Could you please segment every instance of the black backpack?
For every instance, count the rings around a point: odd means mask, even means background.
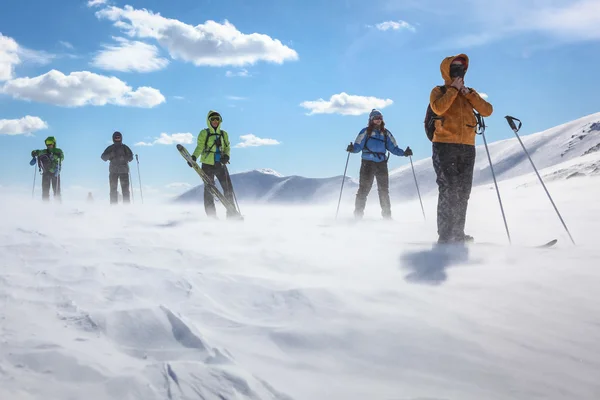
[[[424,121],[424,126],[426,134],[429,140],[432,141],[434,136],[435,130],[435,120],[443,120],[443,117],[438,116],[432,109],[430,104],[428,104],[426,113]],[[438,86],[441,90],[444,95],[447,89],[444,85]]]

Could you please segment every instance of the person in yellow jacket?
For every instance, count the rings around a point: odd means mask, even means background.
[[[481,97],[475,90],[464,85],[464,78],[469,66],[469,58],[466,54],[447,57],[442,61],[440,68],[444,83],[443,87],[435,87],[430,93],[430,107],[439,117],[435,122],[435,131],[432,141],[432,157],[439,192],[437,210],[438,243],[473,242],[473,237],[465,234],[466,215],[472,186],[474,165],[476,156],[475,143],[477,120],[473,112],[474,109],[483,117],[491,116],[493,109],[492,105]]]
[[[209,110],[207,117],[207,128],[200,131],[197,140],[197,145],[192,155],[192,159],[195,161],[200,157],[201,168],[213,183],[216,175],[223,190],[224,195],[233,205],[234,201],[231,180],[225,164],[229,163],[230,155],[230,143],[227,131],[221,129],[222,117],[217,111]],[[210,217],[216,217],[216,210],[213,196],[205,185],[204,192],[204,204],[206,214]],[[233,217],[228,211],[227,217]]]

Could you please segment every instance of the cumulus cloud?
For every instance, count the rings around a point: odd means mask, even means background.
[[[40,118],[35,116],[30,116],[28,115],[24,117],[19,119],[0,119],[0,135],[11,135],[30,134],[36,131],[46,129],[48,128],[48,124]]]
[[[167,59],[159,56],[159,49],[153,45],[138,41],[131,41],[124,38],[116,37],[115,40],[118,44],[114,45],[104,45],[105,50],[100,51],[94,58],[92,63],[95,67],[106,70],[112,70],[124,72],[150,72],[160,70],[167,67],[169,63]]]
[[[159,90],[149,87],[140,87],[134,90],[124,82],[117,78],[100,75],[86,71],[73,72],[68,75],[56,70],[52,70],[47,73],[33,78],[19,78],[11,80],[5,83],[1,91],[17,99],[39,102],[68,107],[76,107],[88,105],[99,106],[109,104],[134,107],[151,108],[165,102],[165,98]]]
[[[191,144],[193,141],[193,135],[190,133],[175,133],[170,135],[166,133],[161,133],[159,137],[155,138],[155,140],[151,142],[139,142],[134,144],[134,146],[153,146],[157,144],[165,145],[182,144]]]
[[[414,32],[416,31],[415,27],[409,23],[405,21],[401,20],[397,21],[386,21],[381,23],[377,23],[375,27],[379,30],[383,31],[392,30],[408,30]]]
[[[299,59],[296,51],[265,34],[254,33],[244,34],[228,21],[221,23],[209,20],[204,23],[195,26],[187,24],[176,19],[167,18],[146,9],[135,9],[128,5],[123,8],[115,7],[108,7],[96,12],[96,17],[114,22],[114,26],[122,30],[131,38],[152,39],[156,40],[159,45],[167,50],[173,59],[190,62],[197,66],[240,66],[251,65],[259,61],[265,61],[280,64],[286,61]]]
[[[252,134],[248,134],[246,135],[241,135],[240,138],[243,141],[233,146],[236,148],[257,147],[260,146],[274,145],[278,145],[282,143],[274,139],[264,138],[260,138]]]
[[[25,62],[30,62],[40,64],[47,64],[55,57],[54,55],[46,52],[29,49],[19,45],[13,38],[0,34],[0,81],[4,81],[12,79],[15,74],[15,68],[16,66]]]
[[[90,7],[94,7],[106,4],[107,2],[107,0],[90,0],[87,2],[87,6]]]
[[[351,115],[355,116],[368,113],[374,108],[382,109],[394,103],[391,99],[380,99],[375,97],[371,97],[352,95],[343,92],[331,96],[329,100],[320,99],[313,101],[303,101],[300,106],[309,110],[308,115],[319,114],[332,114]]]
[[[479,96],[482,97],[483,99],[487,99],[488,98],[488,94],[481,92],[477,94],[481,95]]]
[[[19,46],[15,40],[9,37],[4,36],[0,33],[0,81],[8,80],[14,77],[14,70],[15,66],[21,63],[18,53]]]

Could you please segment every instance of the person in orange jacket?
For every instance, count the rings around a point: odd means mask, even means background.
[[[466,215],[472,186],[474,165],[476,156],[475,143],[477,120],[473,112],[474,109],[483,117],[491,116],[493,109],[492,105],[481,97],[474,89],[465,86],[464,77],[469,67],[469,58],[465,53],[454,56],[446,57],[442,62],[440,68],[444,83],[443,88],[436,86],[430,93],[430,107],[440,118],[435,121],[435,131],[432,141],[432,157],[439,192],[437,210],[438,243],[470,242],[474,240],[472,236],[464,234]]]

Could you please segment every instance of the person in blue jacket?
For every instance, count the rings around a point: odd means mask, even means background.
[[[400,149],[394,137],[390,131],[386,129],[382,113],[374,108],[369,115],[368,126],[360,131],[354,143],[350,143],[346,150],[351,153],[357,153],[362,151],[362,158],[360,172],[359,187],[356,195],[354,216],[359,219],[363,217],[368,195],[372,187],[374,179],[377,179],[377,184],[380,203],[383,218],[387,219],[391,219],[391,206],[389,194],[389,178],[386,152],[388,151],[397,156],[403,156],[407,157],[413,155],[412,151],[409,146],[404,150]]]

